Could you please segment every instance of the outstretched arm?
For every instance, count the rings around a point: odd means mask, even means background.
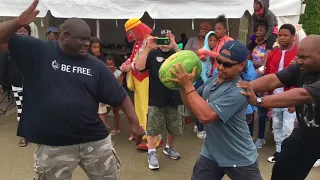
[[[15,32],[25,24],[29,24],[33,21],[34,21],[39,12],[36,8],[38,4],[39,0],[34,0],[32,4],[29,7],[29,8],[24,11],[19,17],[14,19],[0,24],[0,43],[2,46],[2,48],[5,48],[4,44],[7,44],[8,41]]]
[[[0,24],[0,39],[1,49],[5,50],[7,47],[7,45],[8,41],[15,32],[21,27],[18,22],[18,19],[12,19],[14,20],[7,21],[3,23]]]
[[[273,90],[277,88],[283,87],[285,85],[283,85],[275,74],[269,74],[257,79],[250,82],[251,85],[255,93],[262,93],[267,92]]]
[[[299,79],[300,73],[300,67],[298,64],[294,64],[274,74],[269,74],[250,82],[250,84],[253,89],[255,93],[262,93],[276,89],[276,88],[285,87],[289,88],[295,86],[298,79]],[[267,74],[268,72],[268,67],[267,69]]]
[[[264,97],[262,103],[258,106],[262,107],[267,108],[283,108],[295,106],[299,104],[308,103],[313,103],[314,101],[312,97],[305,88],[296,88],[277,94]]]

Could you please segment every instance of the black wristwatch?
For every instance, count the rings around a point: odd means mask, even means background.
[[[263,100],[263,98],[261,97],[257,97],[256,100],[256,106],[260,106]]]

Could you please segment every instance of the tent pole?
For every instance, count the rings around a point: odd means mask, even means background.
[[[96,37],[100,39],[100,22],[98,18],[96,21]]]
[[[228,36],[230,36],[229,27],[229,21],[227,17],[227,30]]]
[[[191,23],[193,24],[191,24],[192,28],[193,31],[194,29],[194,20],[193,18]]]

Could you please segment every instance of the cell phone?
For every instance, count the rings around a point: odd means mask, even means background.
[[[168,38],[157,38],[156,41],[156,45],[161,46],[166,46],[170,45],[170,39]]]

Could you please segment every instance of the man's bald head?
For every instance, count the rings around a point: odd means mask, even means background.
[[[299,65],[300,63],[301,69],[302,71],[309,72],[320,72],[320,35],[310,35],[306,37],[299,43],[297,53],[298,59],[297,61]]]
[[[306,48],[308,48],[318,51],[320,51],[320,35],[318,35],[312,34],[314,35],[310,35],[304,38],[299,44],[299,46]]]
[[[90,29],[88,25],[84,20],[77,18],[70,18],[65,21],[59,28],[60,33],[59,40],[60,47],[61,47],[63,51],[67,53],[75,56],[79,55],[81,56],[86,55],[90,44],[91,33]]]
[[[89,37],[91,36],[91,32],[90,28],[87,23],[83,20],[78,18],[69,18],[60,26],[59,30],[61,31],[60,34],[62,34],[66,32],[70,33],[73,36],[81,37],[85,36]]]

